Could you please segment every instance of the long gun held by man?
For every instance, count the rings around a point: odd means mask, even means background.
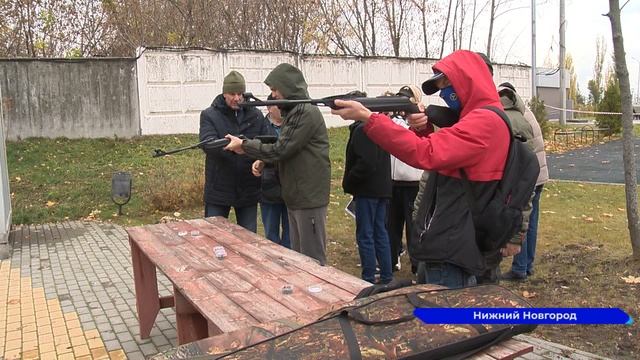
[[[153,152],[152,157],[160,157],[169,155],[196,148],[205,148],[209,150],[214,149],[220,149],[224,147],[229,144],[230,140],[226,138],[221,138],[219,139],[206,139],[195,144],[180,148],[165,151],[161,149],[154,149],[154,154]],[[278,138],[274,135],[258,135],[253,138],[259,140],[263,143],[275,143]],[[242,135],[238,136],[243,139],[246,138]]]
[[[417,105],[408,97],[399,95],[395,96],[366,97],[366,94],[358,91],[346,94],[331,96],[319,99],[271,100],[263,101],[248,93],[244,93],[244,102],[237,104],[241,107],[270,106],[276,106],[302,104],[312,104],[318,106],[326,106],[332,109],[339,109],[334,100],[349,100],[358,102],[373,112],[394,112],[392,113],[403,112],[406,114],[421,112]]]

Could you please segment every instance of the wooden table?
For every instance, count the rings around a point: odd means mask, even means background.
[[[178,343],[182,344],[212,336],[328,308],[332,305],[350,301],[362,289],[371,284],[329,266],[321,266],[313,259],[278,245],[220,217],[128,228],[136,294],[136,300],[141,338],[148,338],[159,310],[166,307],[175,307],[177,324]],[[159,297],[157,282],[156,268],[163,272],[174,286],[174,296]],[[225,259],[220,260],[215,257],[212,249],[216,246],[224,246],[228,255]],[[293,285],[293,294],[283,294],[282,289],[286,285]],[[311,286],[322,289],[320,292],[309,292]]]

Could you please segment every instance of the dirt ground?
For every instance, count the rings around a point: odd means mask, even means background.
[[[541,253],[536,257],[537,268],[536,273],[525,282],[504,282],[500,283],[527,299],[534,307],[619,307],[629,314],[635,320],[632,326],[616,325],[578,325],[539,326],[532,335],[534,336],[592,353],[617,359],[640,359],[640,327],[638,323],[640,314],[640,284],[629,284],[620,279],[636,273],[640,270],[640,262],[624,259],[609,258],[603,255],[599,245],[577,244],[564,246],[564,251],[552,253]],[[503,264],[503,270],[509,270],[509,264]]]

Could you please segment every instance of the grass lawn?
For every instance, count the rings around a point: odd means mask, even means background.
[[[195,150],[163,158],[151,158],[152,149],[186,146],[197,141],[195,134],[174,136],[152,136],[129,139],[72,140],[64,139],[31,139],[7,144],[10,184],[14,224],[42,223],[80,219],[107,221],[127,226],[159,222],[164,218],[195,218],[203,215],[202,197],[204,157],[201,151]],[[536,273],[528,282],[505,285],[528,299],[535,306],[622,306],[637,322],[632,326],[540,326],[534,334],[566,345],[616,358],[640,358],[640,328],[637,324],[640,314],[640,284],[628,284],[621,277],[640,276],[640,265],[630,260],[631,248],[626,223],[624,187],[617,185],[602,185],[560,182],[549,182],[542,195]],[[355,223],[344,211],[348,198],[341,190],[345,147],[348,134],[347,128],[330,129],[332,172],[332,189],[328,214],[328,242],[329,264],[359,277],[358,257],[354,241]],[[117,206],[110,201],[111,176],[114,171],[130,171],[134,177],[133,196],[130,203],[124,206],[124,216],[117,216]],[[410,277],[408,262],[405,256],[399,277]],[[502,266],[507,270],[510,263],[508,258]]]

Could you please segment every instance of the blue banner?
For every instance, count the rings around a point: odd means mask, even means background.
[[[415,316],[427,324],[554,324],[622,324],[629,325],[633,324],[633,318],[619,308],[417,308],[414,312]]]

